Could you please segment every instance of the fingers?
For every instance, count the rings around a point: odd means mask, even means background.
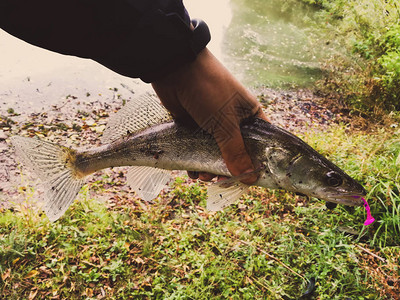
[[[235,176],[254,171],[254,165],[246,150],[240,130],[240,122],[251,116],[256,116],[268,121],[256,97],[251,93],[239,82],[229,72],[208,50],[204,49],[193,62],[188,64],[162,80],[152,83],[153,87],[163,103],[170,112],[184,124],[188,124],[194,121],[199,126],[214,136],[221,151],[224,160],[231,174]],[[188,173],[191,178],[198,178],[204,180],[210,180],[216,176],[206,173]],[[257,179],[257,175],[253,173],[241,181],[252,185]]]
[[[230,177],[222,176],[218,176],[217,178],[217,182],[224,181],[224,180],[228,180],[229,178]]]
[[[246,150],[243,139],[239,130],[228,140],[224,140],[223,142],[217,139],[223,158],[229,170],[233,176],[237,176],[244,173],[248,173],[254,171],[255,169],[251,159]],[[258,175],[254,173],[248,175],[240,181],[244,183],[251,185],[258,179]]]
[[[211,181],[217,175],[213,174],[204,172],[188,171],[187,172],[188,176],[192,179],[199,179],[203,181]]]
[[[199,175],[199,179],[203,181],[210,181],[215,177],[217,176],[214,174],[204,172],[200,172]]]
[[[199,177],[199,172],[193,171],[187,171],[188,177],[192,179],[198,179]]]
[[[231,130],[229,136],[223,126],[220,128],[215,128],[214,136],[219,146],[223,158],[230,172],[234,177],[245,173],[249,173],[255,170],[253,163],[246,150],[242,136],[239,127]],[[205,181],[210,181],[217,175],[203,172],[194,172],[188,171],[189,178],[198,179]],[[244,177],[241,182],[251,185],[258,179],[258,175],[255,172]]]

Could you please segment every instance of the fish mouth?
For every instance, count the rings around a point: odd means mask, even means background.
[[[335,203],[350,206],[361,206],[363,205],[363,201],[362,198],[366,196],[363,194],[348,194],[344,195],[342,194],[336,195],[338,194],[334,195],[331,195],[329,196],[325,199],[326,201]]]

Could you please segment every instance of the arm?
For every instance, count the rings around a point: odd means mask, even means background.
[[[214,135],[229,169],[234,176],[255,169],[246,152],[239,128],[240,121],[248,116],[256,114],[264,118],[258,102],[222,65],[205,47],[211,37],[206,26],[193,30],[190,19],[184,8],[181,0],[73,0],[63,1],[41,0],[32,1],[24,0],[1,0],[0,5],[0,27],[11,34],[37,46],[64,54],[92,59],[120,74],[131,77],[138,77],[147,82],[152,82],[154,88],[164,105],[178,118],[186,122],[194,121]],[[257,179],[254,174],[244,182],[251,183]],[[211,179],[211,174],[201,174],[200,179]]]
[[[122,75],[135,78],[140,78],[146,82],[150,82],[160,78],[189,62],[194,60],[199,51],[205,47],[210,38],[208,30],[200,39],[191,28],[191,22],[181,0],[66,0],[62,1],[44,0],[0,0],[0,27],[11,34],[32,44],[59,53],[92,59]]]

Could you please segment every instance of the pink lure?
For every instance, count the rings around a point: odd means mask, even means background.
[[[371,213],[370,208],[367,202],[363,197],[362,199],[364,203],[364,206],[367,212],[367,218],[365,222],[364,221],[364,226],[367,226],[373,223],[376,220],[372,217]]]

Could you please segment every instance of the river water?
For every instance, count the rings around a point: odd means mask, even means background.
[[[212,33],[212,39],[209,48],[233,73],[249,87],[265,86],[273,88],[302,87],[312,84],[321,74],[319,61],[327,51],[321,47],[314,47],[318,29],[306,25],[304,19],[313,17],[313,12],[297,6],[285,7],[286,1],[272,0],[184,0],[185,4],[191,16],[204,19],[208,24]],[[130,99],[134,92],[150,89],[149,85],[144,84],[139,81],[118,75],[92,61],[58,54],[32,46],[11,36],[0,30],[0,113],[4,113],[9,107],[18,112],[27,111],[37,112],[64,101],[69,96],[77,97],[85,101],[93,101],[94,97],[101,101],[107,101],[111,98],[119,97]]]
[[[216,1],[210,0],[185,0],[186,5],[192,16],[204,19],[210,27],[212,34],[211,49],[236,76],[249,87],[266,86],[272,88],[308,87],[321,77],[322,73],[319,63],[334,53],[336,49],[324,43],[323,34],[318,26],[316,12],[313,8],[305,6],[301,1],[291,0],[220,0]]]
[[[261,85],[273,88],[308,87],[323,75],[319,63],[333,53],[334,49],[324,43],[322,33],[316,22],[316,11],[310,7],[305,6],[302,2],[293,0],[233,0],[229,3],[232,10],[232,20],[226,31],[223,41],[223,47],[224,59],[229,68],[248,85],[256,86]]]

